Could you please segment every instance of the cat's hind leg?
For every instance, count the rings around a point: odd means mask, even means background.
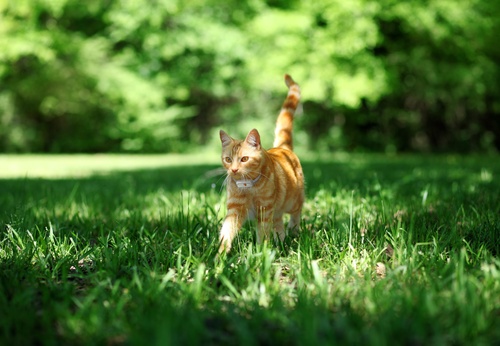
[[[290,214],[290,219],[288,223],[287,228],[288,233],[290,233],[294,235],[298,235],[300,229],[301,211],[301,210],[298,211]]]

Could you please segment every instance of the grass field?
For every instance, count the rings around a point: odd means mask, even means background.
[[[0,156],[0,345],[66,344],[71,345],[185,345],[271,345],[500,345],[500,157],[341,155],[302,158],[308,191],[300,236],[286,239],[283,244],[255,245],[254,224],[248,224],[236,240],[228,258],[215,262],[219,227],[226,211],[217,155],[212,156]]]

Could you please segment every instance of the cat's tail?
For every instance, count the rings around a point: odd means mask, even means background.
[[[290,75],[284,74],[285,82],[289,89],[288,93],[277,119],[275,131],[275,137],[273,146],[277,148],[282,148],[290,150],[293,150],[293,145],[292,134],[294,114],[299,104],[301,94],[299,85],[294,81]]]

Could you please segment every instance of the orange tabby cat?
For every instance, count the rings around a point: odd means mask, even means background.
[[[220,242],[219,253],[230,250],[232,241],[246,219],[256,217],[258,224],[257,240],[259,244],[273,233],[274,240],[278,237],[283,242],[285,235],[285,230],[283,222],[283,213],[290,213],[290,219],[288,229],[297,231],[300,222],[301,212],[304,200],[304,178],[299,159],[293,152],[292,137],[293,117],[300,100],[300,88],[289,75],[285,75],[285,81],[289,90],[278,117],[275,131],[274,148],[268,150],[262,149],[259,132],[255,129],[250,131],[245,140],[236,140],[221,130],[220,135],[222,146],[222,163],[227,172],[227,213],[220,232]]]

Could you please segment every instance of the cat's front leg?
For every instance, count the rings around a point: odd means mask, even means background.
[[[229,210],[223,223],[220,233],[219,242],[220,244],[218,252],[220,255],[223,251],[227,253],[230,251],[232,242],[235,237],[242,226],[243,223],[246,218],[246,211],[241,211],[237,212],[233,210]]]

